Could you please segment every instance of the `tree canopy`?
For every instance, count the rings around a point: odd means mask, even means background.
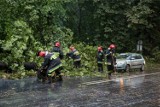
[[[0,40],[1,60],[7,62],[8,64],[15,63],[13,68],[17,69],[17,63],[20,64],[25,61],[31,61],[38,60],[35,55],[37,51],[41,49],[46,50],[50,50],[52,47],[54,41],[59,40],[64,48],[64,51],[68,44],[75,43],[80,44],[78,43],[87,44],[81,46],[96,46],[101,45],[106,48],[112,43],[116,44],[117,52],[127,52],[136,51],[137,40],[143,40],[143,54],[153,57],[159,58],[160,54],[160,27],[159,29],[160,23],[160,0],[27,0],[0,0]]]

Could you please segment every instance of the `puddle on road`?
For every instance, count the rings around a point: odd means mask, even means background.
[[[159,101],[160,97],[160,78],[159,80],[160,73],[156,73],[158,74],[145,75],[141,74],[138,76],[134,74],[129,75],[131,76],[118,77],[112,80],[108,80],[105,78],[93,78],[87,77],[79,78],[81,77],[73,78],[65,77],[63,82],[58,82],[51,84],[38,83],[35,78],[31,78],[19,80],[0,80],[0,107],[11,107],[9,106],[15,107],[19,107],[17,106],[24,107],[32,106],[39,107],[62,107],[66,106],[71,107],[79,107],[81,106],[86,107],[90,107],[103,106],[101,107],[111,106],[116,107],[122,105],[120,106],[128,107],[128,106],[132,107],[141,105],[141,107],[151,106],[152,107],[160,105]],[[82,83],[88,83],[86,82],[90,83],[92,85],[87,85]],[[84,85],[82,87],[81,84],[83,84]]]

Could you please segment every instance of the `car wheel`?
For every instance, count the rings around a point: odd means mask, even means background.
[[[126,65],[126,67],[125,71],[128,72],[130,71],[130,65]]]
[[[144,71],[144,64],[143,64],[140,69],[140,71]]]

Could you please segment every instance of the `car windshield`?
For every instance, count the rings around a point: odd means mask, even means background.
[[[120,54],[115,57],[118,59],[125,59],[130,55],[126,54]]]

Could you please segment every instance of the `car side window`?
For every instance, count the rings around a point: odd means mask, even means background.
[[[139,55],[136,55],[135,59],[141,59],[143,58]]]
[[[135,54],[134,56],[133,54],[130,58],[131,60],[135,60],[136,58]]]

